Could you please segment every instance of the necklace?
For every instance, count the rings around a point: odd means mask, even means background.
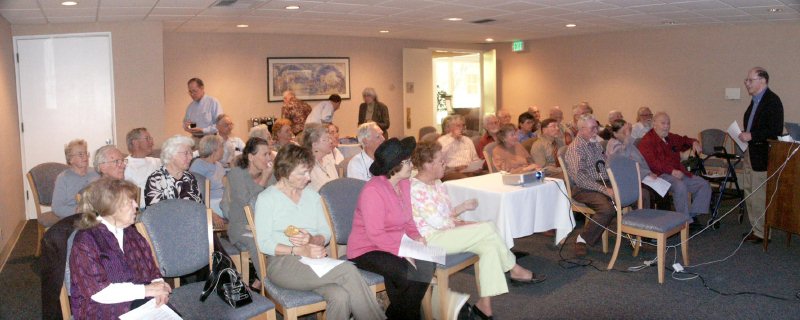
[[[316,162],[316,167],[320,169],[330,180],[331,177],[329,173],[328,173],[319,161],[320,160],[315,160]]]

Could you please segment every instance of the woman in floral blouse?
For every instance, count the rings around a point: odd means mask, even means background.
[[[411,159],[418,173],[411,181],[411,200],[414,220],[420,233],[425,239],[428,245],[444,248],[448,254],[463,252],[471,252],[479,256],[479,268],[480,298],[472,311],[481,318],[486,319],[492,316],[490,297],[509,292],[504,273],[510,271],[511,282],[522,283],[537,283],[544,280],[543,275],[538,276],[516,263],[514,254],[507,248],[504,241],[499,237],[493,224],[484,222],[468,222],[458,219],[459,214],[474,209],[479,205],[474,198],[454,207],[451,204],[446,190],[440,179],[444,175],[445,167],[440,144],[436,141],[419,143]]]
[[[162,147],[161,160],[164,165],[149,176],[145,188],[145,205],[146,207],[167,199],[183,199],[195,201],[199,203],[203,203],[203,198],[199,190],[197,180],[188,170],[192,157],[192,148],[194,144],[191,138],[179,135],[175,135],[164,142]]]

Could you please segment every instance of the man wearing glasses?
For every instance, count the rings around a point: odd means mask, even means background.
[[[645,106],[638,109],[636,118],[637,122],[633,125],[631,134],[632,138],[637,139],[641,139],[646,133],[652,129],[653,115],[652,111],[647,107]]]
[[[764,68],[757,67],[750,69],[744,83],[747,90],[752,99],[744,115],[743,121],[744,131],[739,135],[739,139],[749,144],[744,159],[745,171],[743,176],[744,182],[744,188],[747,198],[746,202],[748,215],[753,231],[744,239],[756,243],[763,241],[763,231],[766,200],[766,185],[756,189],[760,185],[767,179],[767,168],[769,148],[767,139],[775,139],[782,134],[784,120],[782,103],[779,97],[768,88],[769,74]]]
[[[188,92],[193,101],[187,107],[183,122],[183,129],[192,135],[196,144],[203,136],[217,133],[215,122],[218,116],[223,113],[222,108],[217,100],[213,97],[206,95],[204,91],[204,84],[202,80],[198,78],[191,78],[187,84]]]
[[[110,177],[116,179],[124,179],[124,173],[128,161],[124,156],[120,150],[113,145],[106,145],[96,150],[93,163],[96,171],[103,177]]]

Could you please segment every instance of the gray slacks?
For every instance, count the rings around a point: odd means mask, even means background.
[[[663,174],[659,177],[669,182],[671,186],[669,190],[673,192],[673,202],[675,207],[675,211],[685,213],[692,217],[699,215],[709,213],[711,196],[712,192],[708,181],[696,175],[691,177],[685,176],[681,179],[676,178],[670,174]],[[689,204],[689,193],[693,194],[691,204]]]

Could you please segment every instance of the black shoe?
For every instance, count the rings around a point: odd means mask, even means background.
[[[463,307],[460,310],[456,319],[461,320],[472,320],[473,307],[468,303],[465,303]]]
[[[484,320],[493,320],[493,318],[494,317],[485,315],[476,305],[472,309],[472,314],[478,318]]]
[[[542,282],[546,280],[546,276],[533,274],[531,279],[517,279],[510,277],[511,284],[516,286],[523,285],[534,284]]]

